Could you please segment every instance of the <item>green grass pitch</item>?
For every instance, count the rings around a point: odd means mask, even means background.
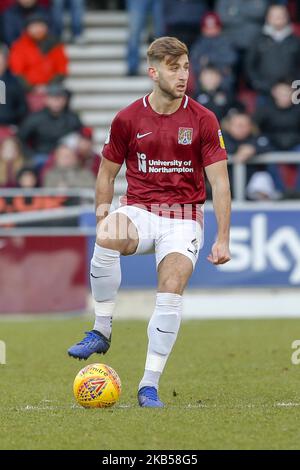
[[[0,365],[0,449],[145,449],[149,450],[170,449],[300,449],[299,421],[300,417],[300,366],[291,364],[292,342],[300,337],[299,320],[188,321],[183,323],[176,345],[161,381],[160,395],[167,408],[154,410],[138,408],[136,397],[136,388],[143,371],[146,345],[146,321],[117,321],[114,325],[112,347],[105,357],[95,355],[87,362],[76,361],[66,356],[66,349],[82,336],[83,331],[91,327],[89,319],[73,318],[64,320],[0,321],[0,339],[7,343],[7,365]],[[72,385],[76,373],[85,365],[94,362],[103,362],[114,367],[121,377],[123,389],[121,399],[113,408],[88,410],[78,407],[73,400]]]

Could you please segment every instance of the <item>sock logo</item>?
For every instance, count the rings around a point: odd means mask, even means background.
[[[162,330],[161,329],[157,327],[157,329],[156,327],[157,331],[164,333],[175,334],[175,332],[166,331]]]
[[[109,275],[95,276],[91,273],[90,272],[90,276],[96,279],[100,278],[109,277],[111,277]]]

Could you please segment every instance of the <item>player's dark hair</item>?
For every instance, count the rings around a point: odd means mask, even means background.
[[[180,56],[184,54],[188,55],[188,49],[186,45],[175,37],[160,37],[151,43],[148,49],[147,54],[148,60],[150,64],[154,62],[160,62],[166,59],[166,63],[170,64],[176,61]]]

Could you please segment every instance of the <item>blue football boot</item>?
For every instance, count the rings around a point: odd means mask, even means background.
[[[107,352],[110,346],[110,338],[108,339],[98,331],[93,330],[91,331],[85,332],[86,335],[83,340],[69,348],[68,351],[69,356],[71,356],[75,358],[87,360],[93,353],[104,354]]]
[[[138,392],[138,401],[140,406],[143,407],[156,408],[160,408],[164,407],[164,404],[159,400],[158,395],[157,389],[154,387],[146,386],[141,388]]]

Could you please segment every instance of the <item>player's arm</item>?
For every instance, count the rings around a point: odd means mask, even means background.
[[[231,205],[231,198],[230,187],[227,168],[227,160],[222,160],[205,167],[206,174],[212,189],[213,204],[218,226],[218,230],[216,242],[213,244],[211,252],[207,259],[214,264],[224,264],[230,260],[229,240]]]
[[[115,179],[120,170],[122,165],[113,162],[107,159],[102,156],[101,164],[99,170],[97,177],[96,184],[96,197],[95,195],[96,213],[97,225],[108,215],[114,193],[114,185]]]

